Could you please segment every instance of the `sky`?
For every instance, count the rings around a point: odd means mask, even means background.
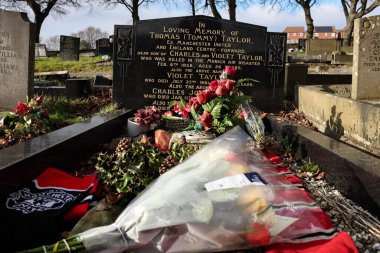
[[[119,5],[115,8],[107,10],[98,8],[82,8],[77,10],[73,9],[69,9],[69,14],[58,17],[50,15],[44,22],[42,27],[41,34],[42,41],[54,35],[69,35],[84,29],[89,26],[93,26],[98,27],[109,34],[113,34],[113,28],[115,24],[121,25],[126,24],[131,24],[132,20],[130,12],[123,5]],[[299,8],[292,11],[282,11],[274,10],[269,7],[264,7],[260,5],[251,5],[249,8],[237,10],[237,21],[263,26],[267,27],[269,32],[281,32],[288,26],[302,26],[306,27],[303,11]],[[335,26],[338,30],[345,26],[345,20],[340,1],[326,1],[318,5],[312,7],[311,11],[315,26],[323,26],[330,25]],[[181,8],[183,9],[170,8],[157,4],[152,4],[147,7],[141,7],[139,15],[141,20],[159,18],[185,16],[191,16],[190,8]],[[228,10],[222,10],[221,13],[224,18],[228,19]],[[380,15],[380,7],[374,11],[369,15]],[[211,16],[211,13],[207,13],[198,12],[197,14],[207,15]],[[34,18],[30,17],[31,21]]]

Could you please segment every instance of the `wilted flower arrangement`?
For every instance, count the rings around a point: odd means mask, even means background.
[[[244,117],[241,111],[241,105],[250,99],[250,96],[245,96],[237,89],[243,82],[252,82],[256,83],[259,81],[249,78],[236,81],[232,79],[236,73],[237,69],[231,66],[226,66],[221,75],[219,80],[213,80],[207,89],[198,91],[195,97],[191,98],[187,104],[185,100],[177,101],[173,101],[170,105],[173,109],[174,113],[184,118],[188,118],[190,122],[190,126],[186,130],[200,130],[213,131],[218,134],[222,134],[229,129],[244,122]],[[164,114],[170,116],[174,114],[169,111]]]
[[[134,116],[133,120],[140,125],[146,125],[159,124],[161,120],[161,113],[159,109],[154,106],[149,106],[148,108],[142,109],[137,110],[137,111]]]
[[[43,134],[49,131],[49,117],[48,113],[46,109],[41,106],[43,101],[42,96],[38,96],[25,103],[19,102],[15,109],[13,114],[5,114],[4,119],[4,125],[5,125],[13,130],[14,134],[19,135],[27,135],[29,134],[34,135],[38,135]]]

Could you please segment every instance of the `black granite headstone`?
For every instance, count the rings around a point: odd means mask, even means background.
[[[113,95],[114,101],[134,110],[149,105],[154,105],[162,109],[166,109],[169,102],[181,98],[188,99],[195,95],[196,90],[207,88],[210,81],[218,78],[225,66],[234,66],[240,68],[237,78],[253,78],[261,82],[257,84],[246,83],[241,89],[246,95],[251,95],[253,104],[264,111],[273,111],[279,109],[284,97],[283,91],[286,33],[268,33],[265,27],[202,16],[185,17],[138,21],[134,26],[116,25],[114,32],[114,54]]]
[[[79,54],[80,38],[68,36],[65,36],[61,35],[60,38],[60,58],[65,61],[79,61]]]
[[[96,41],[96,54],[99,55],[107,55],[112,56],[113,52],[113,48],[109,38],[102,38],[97,40]]]
[[[94,82],[94,86],[112,86],[112,80],[103,76],[99,75],[96,75]]]
[[[72,99],[83,98],[88,97],[91,93],[91,79],[68,79],[65,81],[66,91],[66,95],[67,97]]]

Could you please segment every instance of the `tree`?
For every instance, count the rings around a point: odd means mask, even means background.
[[[48,50],[56,51],[60,49],[60,37],[57,35],[53,36],[52,36],[48,38],[48,39],[44,41]]]
[[[192,16],[195,16],[196,15],[196,11],[199,10],[201,4],[201,0],[188,0],[188,2],[190,5],[192,13]]]
[[[77,8],[81,6],[80,1],[78,0],[0,0],[0,7],[7,9],[19,10],[26,11],[31,10],[34,14],[34,21],[36,25],[36,29],[35,33],[36,37],[36,43],[40,43],[40,33],[43,22],[48,17],[50,13],[55,13],[59,15],[67,14],[67,7],[73,7]]]
[[[371,1],[363,0],[341,0],[341,2],[346,20],[346,25],[345,29],[344,42],[343,40],[344,45],[351,45],[352,41],[352,35],[354,27],[354,20],[357,18],[361,18],[365,15],[371,12],[380,5],[380,0]]]
[[[219,12],[217,8],[217,7],[222,8],[227,8],[229,13],[229,19],[232,21],[236,21],[236,10],[238,6],[241,7],[245,8],[250,5],[253,1],[254,0],[205,0],[205,8],[210,7],[211,11],[212,12],[214,17],[219,18],[221,19],[222,17]]]
[[[299,6],[303,9],[305,17],[306,27],[307,25],[306,39],[311,39],[313,36],[314,31],[314,27],[313,20],[311,14],[311,7],[315,5],[317,2],[317,0],[289,0],[285,1],[281,0],[261,0],[260,3],[264,5],[267,4],[271,5],[272,7],[277,6],[281,8],[279,9],[285,9],[290,7],[290,8]]]
[[[89,26],[86,28],[76,33],[72,33],[71,36],[78,37],[81,39],[81,49],[94,49],[96,46],[96,40],[97,40],[101,38],[108,38],[108,33],[103,31],[99,28],[91,26]]]
[[[296,3],[301,6],[304,12],[305,16],[305,20],[307,28],[306,35],[306,39],[311,39],[313,38],[314,28],[313,20],[311,16],[311,7],[316,4],[316,0],[295,0]]]
[[[133,23],[139,20],[139,7],[144,4],[144,5],[148,5],[148,4],[153,2],[156,0],[99,0],[97,1],[104,5],[112,8],[120,4],[125,6],[130,12],[132,15]]]
[[[236,21],[236,9],[237,5],[236,4],[236,0],[227,0],[229,15],[230,20],[235,21]]]
[[[217,18],[222,19],[222,17],[218,11],[216,5],[215,0],[206,0],[205,8],[206,6],[206,9],[209,5],[210,7],[210,8],[214,17]]]

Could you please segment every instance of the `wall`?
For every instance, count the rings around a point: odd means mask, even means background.
[[[380,104],[371,104],[366,102],[362,102],[321,91],[322,86],[299,86],[298,91],[298,107],[300,111],[304,113],[306,117],[313,121],[317,126],[319,130],[327,134],[336,138],[342,137],[346,137],[353,141],[358,143],[367,149],[372,150],[377,154],[380,150]]]
[[[340,47],[341,43],[339,40],[333,39],[311,39],[313,40],[306,41],[306,49],[307,55],[318,55],[329,54],[335,51],[340,51]]]

